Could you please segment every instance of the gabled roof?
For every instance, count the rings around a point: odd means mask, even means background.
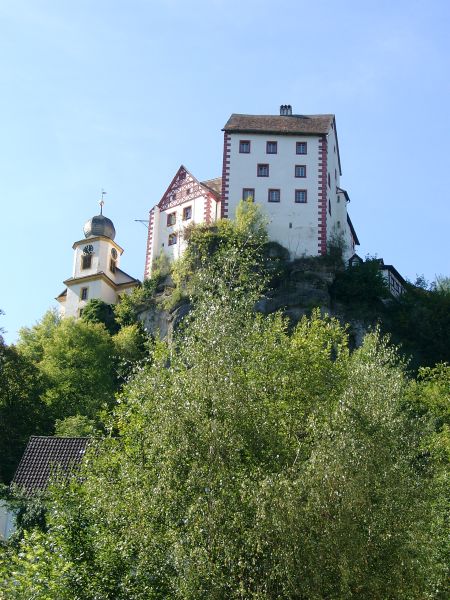
[[[360,245],[360,243],[353,225],[349,215],[347,212],[347,222],[349,226],[355,245]]]
[[[68,475],[79,467],[88,446],[89,438],[81,438],[32,436],[29,441],[12,481],[12,483],[21,488],[29,494],[39,490],[45,490],[49,483],[52,473],[59,470]]]
[[[268,115],[256,115],[232,114],[222,131],[233,132],[262,133],[266,133],[294,135],[319,135],[328,133],[334,121],[334,115],[330,114],[318,115],[292,115],[288,116]]]
[[[216,200],[220,200],[220,189],[218,179],[214,179],[201,182],[197,179],[182,165],[181,165],[158,204],[158,208],[161,210],[172,208],[202,195],[206,195]]]
[[[204,181],[201,182],[201,185],[207,188],[215,194],[220,201],[222,186],[222,177],[217,177],[219,178],[216,178]]]

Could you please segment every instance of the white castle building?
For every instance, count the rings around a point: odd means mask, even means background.
[[[84,308],[89,299],[100,299],[109,304],[114,304],[118,302],[121,295],[131,292],[140,282],[120,269],[120,260],[123,250],[114,240],[116,232],[112,221],[102,214],[103,204],[102,200],[100,215],[93,216],[84,226],[84,239],[77,241],[73,244],[74,255],[72,276],[63,282],[67,286],[56,299],[59,303],[61,315],[67,317],[80,317]]]
[[[271,240],[278,242],[288,249],[292,258],[325,254],[330,240],[340,236],[345,245],[345,259],[351,258],[359,242],[347,211],[349,196],[340,186],[341,164],[335,119],[334,115],[293,115],[291,105],[282,105],[279,115],[250,115],[232,114],[224,127],[224,141],[222,178],[199,182],[183,165],[179,169],[159,203],[150,210],[145,275],[150,277],[153,261],[162,251],[171,259],[177,259],[184,251],[183,228],[190,223],[211,223],[220,218],[233,218],[240,199],[251,199],[262,207],[268,219],[268,233]]]

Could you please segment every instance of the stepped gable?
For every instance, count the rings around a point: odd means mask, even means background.
[[[51,476],[55,471],[60,470],[68,476],[79,467],[86,451],[90,438],[80,437],[73,438],[67,437],[59,437],[31,436],[15,474],[11,483],[21,488],[28,494],[38,491],[45,490],[49,483]]]
[[[226,132],[243,132],[252,133],[306,135],[320,135],[327,134],[331,128],[334,122],[334,114],[314,115],[292,115],[288,116],[268,115],[256,115],[232,114],[222,130]]]

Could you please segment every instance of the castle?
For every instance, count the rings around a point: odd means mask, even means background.
[[[278,242],[289,250],[292,259],[306,255],[322,255],[326,253],[328,241],[340,237],[345,247],[345,258],[349,260],[359,242],[347,211],[348,193],[340,187],[341,165],[335,119],[334,115],[294,115],[290,105],[281,105],[279,115],[252,115],[232,114],[223,129],[224,139],[222,177],[200,182],[182,165],[178,170],[159,203],[150,210],[145,272],[145,278],[150,276],[154,259],[163,251],[172,260],[179,257],[184,251],[183,228],[190,223],[212,223],[220,218],[233,218],[240,199],[251,199],[261,207],[268,218],[268,233],[270,239]]]
[[[325,255],[329,241],[339,238],[343,243],[345,260],[353,256],[359,241],[347,211],[349,199],[348,193],[340,187],[341,164],[335,118],[332,114],[316,115],[293,114],[291,105],[281,105],[279,115],[254,115],[232,114],[223,128],[224,136],[222,176],[201,182],[182,165],[178,170],[161,199],[149,212],[148,233],[144,278],[151,277],[153,260],[162,253],[175,261],[183,252],[187,243],[183,237],[184,226],[193,223],[212,223],[221,218],[234,218],[240,199],[251,200],[260,206],[267,217],[269,238],[287,248],[291,257]],[[64,282],[67,287],[57,298],[64,316],[80,316],[87,301],[97,297],[112,305],[118,302],[121,294],[128,293],[140,282],[119,269],[119,262],[123,249],[114,241],[115,231],[114,224],[101,213],[89,220],[84,227],[85,238],[74,243],[73,276]]]

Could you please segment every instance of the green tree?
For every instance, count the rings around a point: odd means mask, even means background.
[[[41,400],[44,384],[41,374],[28,358],[20,354],[13,346],[8,347],[0,340],[0,482],[8,483],[13,475],[30,435],[45,433],[49,426],[46,406]]]
[[[291,334],[281,316],[254,315],[253,306],[262,289],[251,256],[242,258],[237,244],[224,259],[197,273],[197,298],[192,312],[170,348],[158,342],[149,361],[125,388],[115,414],[115,435],[93,448],[85,463],[82,480],[54,488],[46,535],[31,532],[3,569],[3,589],[8,598],[64,599],[239,599],[360,600],[437,598],[442,589],[441,547],[433,535],[441,514],[431,467],[419,454],[427,432],[426,417],[407,409],[410,384],[396,355],[376,334],[369,336],[361,350],[349,355],[346,332],[335,320],[315,315],[302,321]]]
[[[92,323],[66,318],[55,329],[52,336],[44,341],[42,358],[39,364],[40,369],[47,379],[48,384],[43,399],[50,409],[54,418],[62,419],[75,414],[80,414],[93,419],[97,417],[99,411],[104,404],[111,406],[114,400],[114,394],[117,388],[115,367],[114,346],[112,339],[102,324]]]
[[[42,360],[44,349],[44,345],[51,340],[55,331],[61,322],[61,318],[55,310],[49,310],[44,315],[40,321],[30,328],[24,327],[19,330],[19,339],[17,345],[19,352],[31,360],[36,365]]]
[[[114,311],[112,305],[108,304],[100,299],[90,299],[87,303],[83,310],[82,318],[85,322],[96,323],[102,323],[110,334],[113,335],[119,330],[119,326],[115,319]]]
[[[97,433],[95,421],[83,415],[78,414],[67,417],[64,419],[57,419],[55,423],[55,435],[62,437],[89,437],[93,436]]]

